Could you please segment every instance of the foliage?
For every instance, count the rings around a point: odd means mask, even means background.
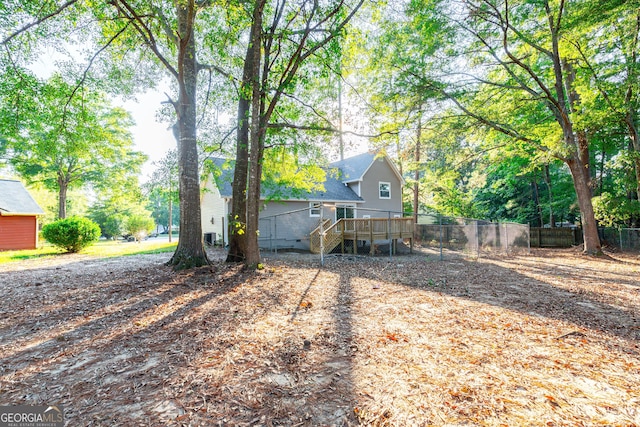
[[[595,215],[600,224],[607,227],[621,227],[628,226],[631,220],[639,214],[640,210],[640,202],[637,200],[631,200],[624,198],[617,198],[606,192],[593,199]]]
[[[360,1],[294,2],[158,2],[116,0],[105,3],[10,2],[0,6],[0,21],[4,30],[0,58],[0,158],[9,159],[24,178],[60,193],[60,212],[67,208],[66,189],[95,187],[102,205],[91,211],[106,235],[119,235],[128,213],[121,212],[123,204],[102,193],[135,175],[143,159],[128,146],[130,117],[109,106],[107,92],[131,95],[136,87],[154,87],[163,72],[174,81],[162,117],[173,124],[181,150],[171,154],[171,177],[148,189],[149,205],[158,224],[169,224],[168,203],[174,204],[180,186],[183,212],[191,240],[183,256],[200,258],[197,178],[199,165],[194,144],[204,144],[206,153],[245,148],[245,162],[258,182],[239,181],[235,200],[249,200],[249,208],[235,210],[231,217],[245,236],[255,236],[261,186],[274,199],[285,197],[283,187],[300,196],[323,180],[317,153],[336,149],[311,142],[335,140],[344,120],[351,129],[371,123],[375,145],[396,155],[409,190],[415,190],[421,207],[429,206],[449,215],[483,217],[540,224],[588,216],[592,193],[596,219],[605,224],[640,224],[640,210],[634,209],[640,196],[640,96],[639,13],[637,0],[578,0],[570,2],[515,0],[412,0],[368,3],[357,14],[358,25],[345,25],[360,6]],[[85,65],[66,60],[46,82],[29,71],[34,59],[48,48],[65,58],[83,57]],[[344,115],[336,106],[347,91],[358,106]],[[75,55],[68,55],[66,41],[89,48]],[[236,102],[247,104],[232,125]],[[572,174],[583,192],[578,198]]]
[[[92,221],[86,218],[74,216],[67,218],[43,226],[42,235],[46,240],[54,245],[63,249],[68,252],[75,253],[97,242],[100,236],[100,227]]]
[[[156,168],[153,172],[149,180],[144,186],[148,194],[148,208],[151,212],[156,224],[162,225],[167,232],[170,221],[172,228],[180,218],[179,208],[180,204],[178,190],[179,186],[178,173],[178,158],[176,150],[171,150],[160,160],[153,163]]]
[[[124,181],[134,179],[146,157],[141,153],[132,150],[133,142],[128,129],[133,123],[129,113],[119,108],[112,108],[104,93],[80,89],[69,83],[58,74],[45,81],[40,81],[24,71],[20,76],[30,82],[28,87],[22,82],[1,95],[6,115],[14,120],[2,127],[2,131],[6,139],[3,143],[11,164],[17,173],[30,183],[36,183],[51,191],[59,192],[58,217],[63,219],[66,215],[68,190],[75,188],[86,188],[90,186],[99,190],[113,187]]]
[[[267,200],[276,200],[296,198],[304,198],[309,192],[318,191],[324,191],[324,187],[323,183],[326,178],[326,173],[317,163],[305,162],[284,147],[276,147],[265,152],[261,184],[264,192],[267,196]]]
[[[155,226],[155,222],[149,215],[137,214],[133,214],[127,218],[126,222],[125,227],[126,232],[131,235],[134,236],[135,240],[139,242],[149,235],[153,230]]]
[[[172,229],[176,229],[176,225],[178,225],[180,216],[179,205],[179,200],[177,200],[177,192],[173,192],[171,203],[171,215],[169,215],[169,208],[170,202],[169,197],[169,193],[160,188],[153,188],[148,195],[148,201],[147,208],[151,213],[152,217],[157,225],[162,227],[164,232],[168,232],[169,218],[171,216]]]
[[[116,239],[126,233],[126,222],[129,217],[136,214],[148,214],[144,207],[148,203],[148,199],[142,194],[138,185],[137,180],[122,181],[116,186],[101,191],[91,207],[88,210],[87,216],[99,225],[103,236],[108,239]]]
[[[124,234],[124,226],[126,219],[126,214],[113,211],[110,207],[98,204],[94,204],[90,209],[87,216],[100,227],[102,236],[108,239],[115,239]]]

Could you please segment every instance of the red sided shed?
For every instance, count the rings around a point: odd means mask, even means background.
[[[14,180],[0,179],[0,250],[9,250],[36,249],[38,242],[38,216],[44,213],[20,181]]]

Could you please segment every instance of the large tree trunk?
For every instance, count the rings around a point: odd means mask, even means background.
[[[176,251],[168,264],[174,266],[174,269],[182,269],[205,265],[209,263],[204,247],[202,231],[200,201],[199,168],[196,135],[196,90],[198,66],[196,61],[195,42],[192,22],[194,11],[193,1],[178,2],[177,10],[179,25],[180,46],[179,57],[179,95],[177,109],[179,133],[178,153],[180,204],[180,222],[179,241]]]
[[[59,178],[58,181],[59,192],[58,193],[58,219],[65,219],[67,214],[66,209],[67,196],[68,186],[69,185],[66,179]]]
[[[531,183],[534,202],[537,215],[537,220],[539,223],[538,227],[543,227],[544,223],[544,219],[540,202],[540,200],[538,184],[534,179]]]
[[[591,190],[589,180],[588,171],[579,159],[574,158],[567,162],[571,172],[581,214],[581,220],[583,232],[584,244],[584,252],[593,255],[602,254],[601,245],[597,229],[592,202]]]
[[[250,154],[248,191],[247,198],[247,247],[245,264],[251,268],[255,268],[260,263],[259,238],[259,216],[261,199],[260,198],[262,163],[262,155],[264,148],[262,142],[254,141]]]
[[[625,122],[627,126],[633,150],[634,157],[634,165],[636,180],[636,195],[638,200],[640,200],[640,136],[638,131],[636,113],[630,109],[625,118]]]
[[[420,170],[420,162],[421,140],[422,115],[422,111],[419,111],[418,122],[414,160],[415,164],[414,180],[413,197],[413,201],[414,223],[418,223],[419,207],[419,192]]]
[[[578,113],[581,109],[580,96],[574,88],[576,74],[571,61],[560,60],[559,45],[559,26],[554,31],[552,31],[553,37],[554,66],[556,74],[556,88],[561,109],[556,116],[563,131],[564,142],[570,153],[569,157],[564,159],[570,169],[581,215],[584,245],[583,249],[586,254],[598,255],[602,253],[601,244],[598,233],[592,202],[592,195],[589,141],[585,129],[575,131],[573,122],[570,113]],[[566,99],[562,91],[566,89]],[[563,81],[566,86],[563,88]]]
[[[262,162],[264,147],[264,140],[266,132],[266,121],[269,119],[264,116],[264,102],[260,77],[262,37],[261,31],[254,34],[252,44],[254,48],[252,52],[251,64],[253,68],[250,73],[253,79],[252,90],[250,140],[249,167],[247,197],[247,239],[245,264],[251,268],[257,267],[260,262],[259,241],[259,216],[261,200],[260,195],[261,190]],[[253,19],[253,24],[258,28],[262,28],[264,0],[256,2]]]
[[[549,165],[545,163],[544,170],[544,180],[547,187],[548,192],[549,204],[549,223],[551,228],[555,228],[556,224],[553,207],[553,198],[552,185],[550,175]],[[545,226],[543,222],[541,226]]]
[[[243,262],[245,259],[246,247],[246,197],[248,166],[249,124],[250,118],[250,102],[244,94],[244,90],[247,76],[246,67],[247,62],[245,62],[245,70],[238,108],[238,120],[236,154],[235,160],[234,177],[232,185],[232,205],[228,220],[229,226],[229,247],[226,262]]]
[[[226,262],[245,262],[247,257],[247,200],[249,196],[247,187],[249,170],[249,163],[250,125],[253,121],[257,122],[259,118],[252,115],[251,107],[255,89],[257,89],[259,74],[262,25],[262,8],[255,6],[251,31],[250,42],[247,48],[244,64],[242,85],[239,96],[238,111],[238,122],[236,154],[233,186],[232,187],[232,207],[229,220],[230,236],[229,249]]]

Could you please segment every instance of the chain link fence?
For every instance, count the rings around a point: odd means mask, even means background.
[[[502,223],[471,219],[446,217],[433,214],[424,214],[419,216],[416,226],[416,242],[422,247],[439,251],[441,258],[448,254],[462,254],[466,256],[478,257],[499,253],[503,254],[524,253],[530,253],[530,236],[529,225],[523,224],[500,222]]]
[[[634,252],[640,251],[640,228],[599,228],[598,230],[601,241],[603,247],[616,247],[623,251]]]

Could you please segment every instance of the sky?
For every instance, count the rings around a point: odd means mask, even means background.
[[[141,183],[146,182],[155,168],[153,162],[161,160],[169,150],[176,149],[177,145],[176,141],[171,130],[168,129],[168,124],[160,122],[156,120],[156,112],[161,107],[161,103],[167,99],[163,92],[150,91],[138,96],[136,101],[114,102],[115,105],[121,106],[130,112],[135,122],[135,126],[131,130],[134,143],[134,150],[142,152],[148,156],[148,160],[143,167],[140,179]]]

